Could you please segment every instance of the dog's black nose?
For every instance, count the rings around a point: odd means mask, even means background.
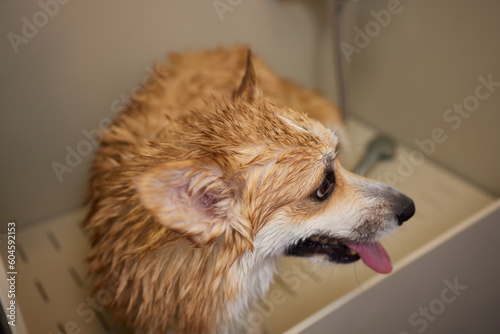
[[[415,211],[415,205],[412,199],[404,195],[402,195],[401,201],[399,206],[400,210],[399,211],[400,213],[396,215],[399,225],[401,225],[406,221],[408,220],[414,215]]]

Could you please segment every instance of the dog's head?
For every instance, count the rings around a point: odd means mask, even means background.
[[[337,136],[320,123],[299,112],[278,106],[266,99],[256,83],[256,78],[249,54],[244,78],[232,98],[216,98],[206,103],[206,112],[194,112],[181,122],[181,133],[177,134],[176,144],[163,149],[176,151],[174,158],[150,168],[135,179],[136,188],[142,205],[152,213],[159,223],[187,238],[196,248],[214,244],[232,248],[232,252],[238,256],[248,251],[260,258],[272,255],[284,254],[300,256],[318,256],[332,262],[352,263],[362,257],[366,264],[380,272],[390,272],[390,262],[377,240],[386,235],[413,215],[415,209],[412,200],[390,187],[343,170],[336,156]]]

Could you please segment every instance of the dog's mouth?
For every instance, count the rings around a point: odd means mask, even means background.
[[[338,239],[322,235],[313,235],[305,239],[303,239],[287,248],[284,255],[306,257],[326,257],[329,262],[346,264],[362,259],[364,263],[378,273],[388,273],[392,271],[392,265],[389,256],[383,247],[379,242],[359,243],[348,241],[342,241]]]
[[[326,236],[314,235],[310,237],[302,240],[291,246],[286,250],[285,254],[291,256],[312,257],[316,256],[327,257],[328,261],[338,263],[353,263],[361,258],[358,252],[354,249],[350,248],[344,243],[336,239]]]

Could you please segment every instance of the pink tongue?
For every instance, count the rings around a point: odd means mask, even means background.
[[[365,264],[376,272],[384,274],[390,273],[392,270],[392,265],[389,257],[386,251],[383,247],[378,241],[373,243],[365,243],[361,244],[353,243],[345,243],[348,247],[357,251]]]

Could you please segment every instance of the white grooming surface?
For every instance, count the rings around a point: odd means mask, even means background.
[[[101,304],[106,302],[106,292],[101,293],[100,300],[95,300],[90,291],[90,280],[86,277],[87,266],[84,260],[90,246],[80,225],[86,212],[82,209],[56,218],[45,220],[27,227],[16,229],[16,265],[17,269],[16,292],[17,316],[16,327],[10,327],[15,334],[62,333],[123,333],[101,310]],[[416,167],[412,174],[396,187],[416,201],[417,214],[383,242],[395,264],[463,220],[494,201],[496,198],[427,159],[423,165]],[[302,258],[281,258],[279,262],[279,271],[285,277],[272,286],[272,290],[281,290],[280,301],[263,310],[256,320],[264,322],[269,334],[282,333],[307,317],[355,289],[360,289],[360,285],[376,274],[359,261],[353,265],[341,266],[307,266]],[[352,169],[364,152],[366,143],[375,135],[375,131],[357,121],[350,121],[348,127],[352,145],[340,156],[340,160],[347,169]],[[375,177],[386,171],[396,171],[400,161],[392,160],[377,164],[368,176]],[[2,303],[6,303],[6,280],[1,277]],[[5,240],[1,239],[1,258],[4,263],[7,258]],[[407,156],[412,150],[399,146],[396,155]]]
[[[16,299],[18,306],[17,313],[21,312],[26,326],[26,332],[16,325],[14,333],[52,334],[89,333],[121,333],[120,329],[112,331],[110,320],[100,311],[102,303],[106,303],[105,294],[101,295],[101,303],[92,296],[90,289],[90,281],[87,277],[87,266],[84,260],[89,249],[89,244],[81,226],[85,211],[82,209],[71,213],[41,222],[17,231],[16,240],[17,294]],[[2,260],[6,259],[5,247],[2,247]]]

